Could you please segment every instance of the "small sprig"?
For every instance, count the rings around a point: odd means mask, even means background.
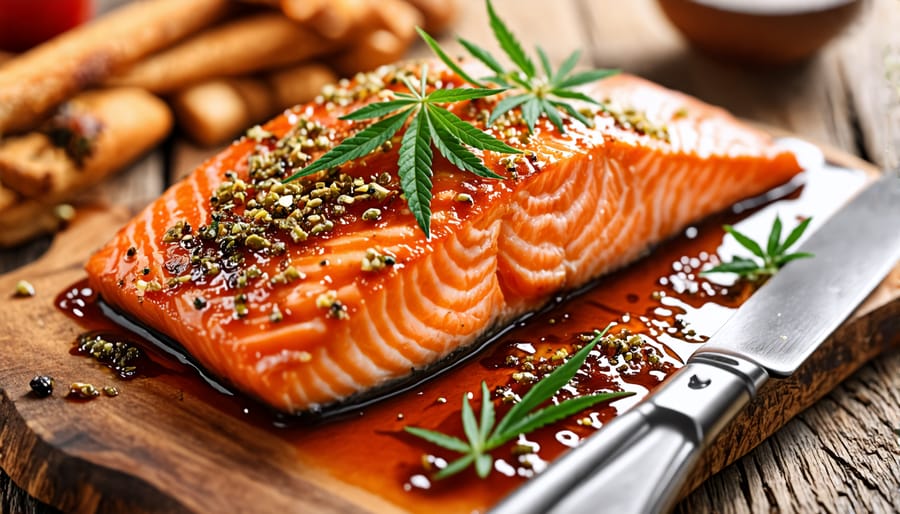
[[[702,272],[702,274],[719,273],[733,273],[753,281],[765,276],[771,276],[787,263],[794,260],[813,257],[813,254],[805,252],[787,253],[788,249],[798,241],[807,228],[812,218],[807,218],[791,231],[785,240],[781,241],[782,225],[780,218],[776,215],[765,249],[758,243],[746,235],[738,231],[732,225],[724,225],[723,229],[734,237],[740,244],[751,252],[757,258],[751,258],[736,256],[729,262],[720,264]]]
[[[287,178],[286,182],[332,168],[367,155],[381,146],[398,132],[408,119],[412,118],[401,140],[398,163],[398,172],[402,189],[406,196],[408,205],[418,224],[426,235],[430,237],[432,186],[432,143],[443,156],[460,169],[488,178],[504,178],[490,170],[465,146],[514,155],[521,152],[462,120],[441,105],[500,94],[504,89],[470,88],[437,89],[428,94],[426,90],[428,72],[427,65],[422,66],[419,88],[406,77],[402,79],[409,91],[396,93],[395,99],[366,105],[342,117],[342,120],[360,121],[381,118],[333,148],[310,165]]]
[[[462,38],[456,39],[473,57],[486,65],[495,75],[481,79],[475,79],[461,68],[438,44],[434,39],[422,30],[418,29],[420,35],[442,61],[467,82],[479,87],[486,87],[485,83],[492,82],[515,90],[515,94],[506,97],[495,106],[488,121],[489,125],[512,109],[519,107],[530,132],[534,131],[535,123],[541,115],[546,116],[561,133],[565,132],[561,111],[589,126],[593,123],[568,101],[577,100],[596,105],[602,105],[592,98],[572,88],[616,74],[618,70],[597,69],[573,73],[574,68],[580,57],[580,51],[573,52],[554,72],[545,52],[539,45],[536,49],[543,73],[539,72],[532,59],[528,56],[515,36],[497,15],[490,0],[485,0],[491,28],[500,47],[516,67],[511,70],[504,69],[498,60],[483,48]]]
[[[484,478],[489,474],[493,466],[493,458],[489,452],[516,437],[579,412],[601,402],[632,395],[630,392],[603,393],[573,398],[536,410],[541,405],[569,382],[585,361],[590,352],[607,331],[609,327],[597,333],[593,340],[562,365],[538,382],[516,403],[496,426],[494,407],[486,383],[481,383],[481,403],[480,420],[476,420],[467,394],[463,394],[461,414],[463,428],[467,441],[439,432],[416,427],[404,427],[407,432],[441,447],[464,455],[435,474],[435,478],[440,479],[458,473],[473,464],[479,477]]]

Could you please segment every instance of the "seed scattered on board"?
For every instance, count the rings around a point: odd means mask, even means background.
[[[36,295],[36,291],[33,285],[29,282],[25,280],[19,280],[15,286],[14,296],[22,298],[27,297],[32,297]]]
[[[51,395],[53,391],[54,381],[52,377],[45,375],[38,375],[31,379],[29,385],[33,394],[39,398],[45,398]]]

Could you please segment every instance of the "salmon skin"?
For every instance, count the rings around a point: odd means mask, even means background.
[[[591,112],[593,128],[566,118],[564,134],[542,118],[531,135],[516,110],[486,128],[487,114],[500,98],[477,99],[447,106],[458,116],[524,152],[519,156],[475,151],[487,167],[506,179],[483,178],[461,171],[434,153],[431,237],[427,239],[408,208],[398,180],[397,151],[403,130],[374,153],[339,168],[287,183],[281,181],[360,129],[360,124],[337,119],[367,103],[390,98],[400,73],[416,74],[412,65],[384,68],[327,89],[313,102],[293,108],[241,139],[176,184],[119,231],[86,265],[92,287],[114,308],[179,342],[199,363],[228,384],[286,413],[313,411],[395,382],[475,343],[509,321],[539,308],[559,292],[574,289],[639,257],[654,244],[677,233],[689,223],[786,182],[800,169],[793,155],[774,146],[769,136],[741,123],[722,110],[624,73],[587,86],[582,91],[608,106]],[[437,63],[430,63],[429,87],[463,87],[463,81]]]

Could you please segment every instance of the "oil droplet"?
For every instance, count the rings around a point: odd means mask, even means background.
[[[568,447],[573,448],[578,446],[581,438],[574,432],[570,430],[561,430],[556,433],[555,437],[558,442]]]
[[[428,477],[421,474],[417,474],[410,477],[409,484],[414,488],[426,490],[431,488],[431,483]]]
[[[519,343],[514,346],[519,350],[529,354],[534,354],[536,351],[534,346],[530,343]]]
[[[504,459],[496,459],[494,465],[495,470],[500,473],[508,477],[514,477],[516,474],[516,468]]]

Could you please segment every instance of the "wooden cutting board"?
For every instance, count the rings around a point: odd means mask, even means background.
[[[74,225],[57,237],[49,251],[37,262],[0,278],[0,291],[12,292],[18,279],[28,279],[36,288],[37,296],[24,299],[4,297],[0,303],[0,465],[18,485],[40,500],[63,510],[75,512],[393,512],[403,510],[391,502],[297,459],[293,445],[265,430],[216,409],[199,396],[188,394],[170,382],[149,379],[118,383],[122,396],[79,404],[64,400],[59,393],[45,400],[28,395],[28,381],[38,372],[64,378],[66,384],[75,379],[103,385],[111,382],[109,370],[68,354],[73,340],[84,330],[54,306],[56,294],[85,277],[81,267],[87,256],[129,218],[126,212],[107,208],[81,212]],[[855,313],[791,379],[770,381],[758,397],[724,432],[704,457],[690,484],[690,489],[740,457],[870,359],[900,340],[900,265]],[[827,152],[830,162],[876,174],[869,164],[836,152]]]

